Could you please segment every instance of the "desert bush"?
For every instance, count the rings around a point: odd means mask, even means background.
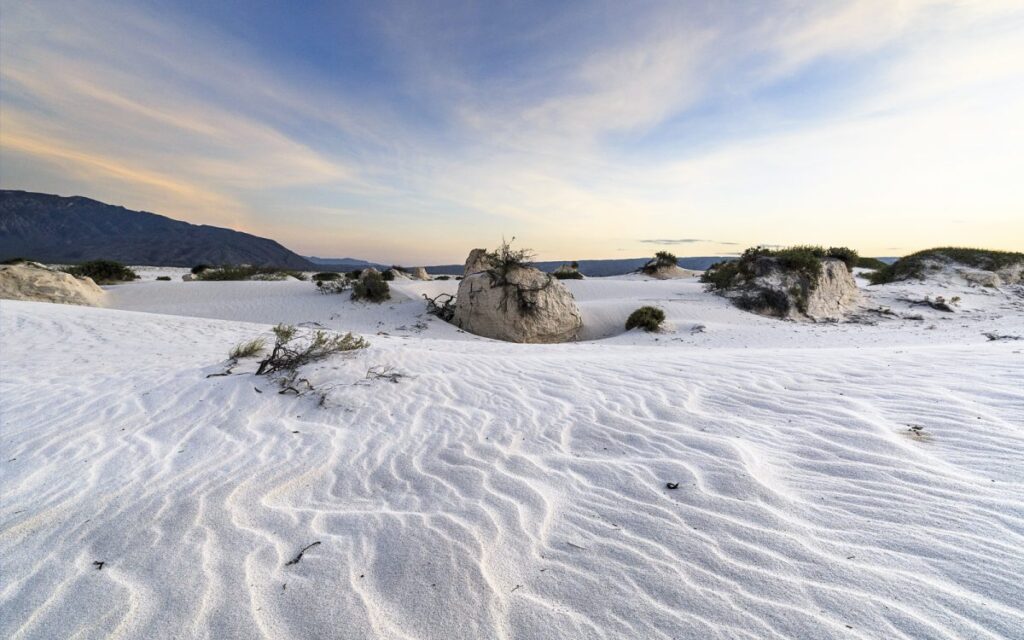
[[[486,253],[485,261],[492,265],[488,271],[492,276],[497,276],[500,280],[504,280],[511,268],[531,266],[532,260],[535,255],[531,249],[512,249],[511,245],[515,240],[515,236],[509,241],[504,240],[495,251]]]
[[[852,272],[853,269],[857,264],[859,257],[857,251],[846,247],[830,247],[826,252],[825,256],[831,258],[839,259],[845,264],[848,270]]]
[[[321,272],[313,275],[312,278],[316,282],[333,281],[339,280],[342,276],[340,273],[335,272]]]
[[[347,352],[368,347],[368,343],[362,338],[349,333],[344,335],[331,333],[323,330],[317,330],[301,335],[295,326],[282,324],[274,327],[275,343],[269,356],[260,362],[256,375],[266,375],[282,372],[293,372],[301,366],[327,357],[333,354]]]
[[[739,275],[739,262],[735,260],[726,260],[711,265],[700,275],[700,282],[706,284],[709,290],[718,291],[725,290],[731,287],[736,276]]]
[[[633,311],[627,319],[625,325],[625,330],[630,330],[636,328],[640,328],[648,332],[658,331],[665,319],[665,314],[663,310],[659,308],[651,306],[644,306]]]
[[[171,277],[169,276],[159,276],[155,278],[158,281],[171,281]]]
[[[560,272],[556,271],[551,273],[551,275],[560,280],[573,279],[583,279],[584,276],[578,271],[564,271]]]
[[[133,270],[115,261],[103,260],[96,260],[64,268],[64,271],[78,277],[88,277],[98,283],[111,283],[131,281],[140,278]]]
[[[346,279],[342,279],[329,280],[316,280],[315,285],[318,291],[322,294],[338,294],[344,292],[352,287],[352,283]]]
[[[362,273],[362,269],[356,269],[346,273],[346,278],[351,280],[355,280],[359,278]]]
[[[451,279],[451,277],[447,275],[441,275],[433,278],[435,280],[442,281],[446,281]]]
[[[194,275],[198,275],[211,268],[209,265],[203,264],[197,264],[191,268],[191,273]]]
[[[859,257],[855,266],[861,268],[875,270],[886,268],[887,264],[876,258],[870,257]]]
[[[379,303],[384,301],[390,299],[390,287],[380,273],[372,272],[354,282],[351,297],[352,300],[364,300]]]
[[[6,259],[0,261],[0,265],[16,265],[25,263],[30,262],[30,260],[22,257],[15,257]]]
[[[300,280],[307,280],[305,274],[297,271],[279,269],[272,267],[260,267],[248,265],[227,265],[216,268],[208,268],[195,275],[197,280],[210,281],[235,281],[258,280],[283,280],[290,276]]]
[[[389,269],[381,273],[381,278],[385,281],[390,282],[395,280],[395,272]]]
[[[262,338],[256,338],[254,339],[240,343],[233,348],[229,353],[229,359],[236,360],[252,357],[261,352],[265,346],[265,340]]]
[[[995,271],[1011,265],[1024,262],[1024,253],[979,249],[973,248],[941,247],[921,251],[903,257],[892,264],[879,269],[868,276],[872,284],[881,284],[910,279],[920,279],[924,277],[926,264],[930,261],[939,262],[953,262],[980,269]]]

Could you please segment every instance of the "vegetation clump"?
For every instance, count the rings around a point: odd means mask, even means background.
[[[920,251],[903,257],[890,265],[886,265],[868,276],[872,284],[882,284],[911,279],[923,279],[929,268],[941,268],[941,264],[956,263],[971,267],[988,271],[997,271],[1003,268],[1024,262],[1024,253],[971,248],[941,247]]]
[[[384,301],[390,299],[390,289],[388,284],[384,277],[379,273],[375,271],[371,271],[363,274],[354,282],[351,297],[352,300],[362,300],[379,303]]]
[[[659,308],[651,306],[644,306],[633,311],[627,319],[625,325],[627,331],[635,328],[639,328],[650,333],[659,330],[665,319],[665,314],[663,310]]]
[[[323,282],[334,281],[338,280],[342,278],[342,274],[335,272],[321,272],[313,275],[312,279],[317,282]]]
[[[290,277],[300,280],[306,280],[305,274],[297,271],[279,269],[272,267],[260,267],[248,265],[227,265],[216,268],[207,268],[195,275],[195,279],[206,281],[235,281],[258,280],[283,280]]]
[[[159,276],[155,278],[158,281],[171,281],[171,277],[169,276]]]
[[[665,251],[660,251],[655,254],[654,258],[642,267],[641,271],[647,274],[652,274],[661,269],[678,266],[678,258],[672,253]]]
[[[870,257],[859,257],[855,266],[859,268],[874,270],[882,269],[886,267],[886,263],[876,258]]]
[[[140,278],[133,270],[116,261],[104,260],[96,260],[64,268],[64,271],[76,277],[89,277],[98,284],[105,284],[131,281]]]
[[[385,281],[390,282],[395,280],[395,271],[391,269],[381,272],[381,278]]]
[[[194,275],[198,275],[211,268],[209,265],[203,264],[197,264],[191,268],[191,273]]]

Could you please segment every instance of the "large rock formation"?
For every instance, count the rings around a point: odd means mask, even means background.
[[[88,277],[77,278],[67,273],[50,269],[34,263],[20,263],[22,264],[0,266],[0,299],[23,300],[93,306],[100,306],[106,293]]]
[[[475,249],[470,255],[466,265],[466,275],[459,285],[453,323],[470,333],[499,340],[521,343],[557,343],[574,339],[582,326],[582,317],[574,299],[568,289],[557,279],[532,267],[514,265],[503,268],[495,267],[485,270],[480,267],[487,262]]]
[[[820,259],[821,270],[816,275],[811,272],[785,267],[777,257],[760,256],[741,266],[740,272],[721,293],[746,310],[790,319],[823,321],[843,319],[860,304],[861,296],[853,277],[843,261],[832,258]]]

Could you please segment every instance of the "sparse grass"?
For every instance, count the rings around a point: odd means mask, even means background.
[[[279,269],[271,267],[259,267],[247,265],[227,265],[216,268],[208,268],[196,274],[196,279],[206,281],[235,281],[258,280],[283,280],[290,276],[300,280],[307,280],[305,274],[297,271]]]
[[[352,300],[362,300],[379,303],[384,301],[390,299],[390,289],[388,284],[380,273],[374,272],[370,272],[354,282],[351,297]]]
[[[253,357],[260,353],[265,347],[266,341],[262,338],[256,338],[249,341],[240,343],[233,348],[229,353],[229,359],[236,360]]]
[[[635,328],[643,329],[644,331],[651,332],[659,330],[665,319],[665,314],[663,310],[659,308],[651,306],[643,306],[632,312],[626,321],[625,328],[627,331]]]
[[[886,268],[887,264],[876,258],[868,257],[859,257],[855,266],[861,268],[875,270]]]
[[[140,278],[134,271],[118,262],[107,260],[95,260],[72,266],[66,267],[62,270],[77,277],[88,277],[100,284],[106,284],[131,281]]]
[[[848,270],[852,272],[853,268],[857,265],[859,258],[858,252],[847,247],[830,247],[825,253],[825,257],[838,259],[845,263]]]
[[[872,284],[882,284],[911,279],[922,279],[925,275],[926,263],[930,261],[943,262],[953,262],[980,269],[995,271],[1011,265],[1024,262],[1024,253],[979,249],[975,248],[941,247],[917,252],[901,258],[891,265],[880,268],[868,276]]]

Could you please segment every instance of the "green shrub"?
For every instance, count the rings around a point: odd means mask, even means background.
[[[262,351],[265,346],[265,340],[262,338],[256,338],[249,341],[240,343],[233,348],[229,353],[229,358],[235,360],[252,357]]]
[[[839,259],[844,262],[848,270],[852,272],[853,269],[857,264],[859,258],[858,254],[855,250],[845,247],[830,247],[826,252],[826,257]]]
[[[385,281],[390,282],[395,280],[395,272],[389,269],[381,273],[381,278]]]
[[[64,271],[78,277],[88,277],[98,283],[111,283],[133,281],[139,277],[134,271],[118,262],[106,260],[96,260],[65,268]]]
[[[336,272],[320,272],[322,273],[317,273],[312,276],[312,279],[317,282],[331,281],[335,281],[340,279],[342,275]]]
[[[861,268],[875,270],[886,268],[887,264],[876,258],[868,257],[859,257],[855,266]]]
[[[446,281],[451,279],[451,277],[447,275],[441,275],[433,278],[435,280],[442,281]]]
[[[356,269],[346,273],[346,277],[351,280],[355,280],[359,278],[362,273],[362,269]]]
[[[353,286],[353,291],[351,295],[351,300],[364,300],[379,303],[384,301],[390,299],[390,287],[380,273],[374,272],[370,272],[356,281]]]
[[[574,271],[556,271],[551,274],[556,278],[560,280],[573,279],[579,280],[585,277],[578,271],[572,270]]]
[[[719,291],[724,291],[731,287],[737,275],[739,275],[739,262],[736,260],[726,260],[713,264],[700,275],[700,282],[708,285],[708,290]]]
[[[191,273],[194,275],[198,275],[211,268],[209,265],[203,264],[198,264],[191,268]]]
[[[953,262],[980,269],[995,271],[1011,265],[1024,262],[1024,253],[979,249],[973,248],[941,247],[921,251],[903,257],[892,264],[879,269],[868,276],[872,284],[882,284],[911,279],[920,279],[924,277],[927,261],[946,262]]]
[[[216,268],[208,268],[195,275],[197,280],[210,281],[235,281],[258,280],[283,280],[290,276],[300,280],[307,280],[305,274],[297,271],[283,270],[272,267],[259,267],[247,265],[228,265]]]
[[[665,314],[663,310],[659,308],[651,306],[643,306],[632,312],[625,323],[625,328],[627,331],[635,328],[640,328],[649,332],[657,331],[661,326],[665,319]]]
[[[171,281],[171,277],[169,276],[159,276],[155,278],[158,281]]]

